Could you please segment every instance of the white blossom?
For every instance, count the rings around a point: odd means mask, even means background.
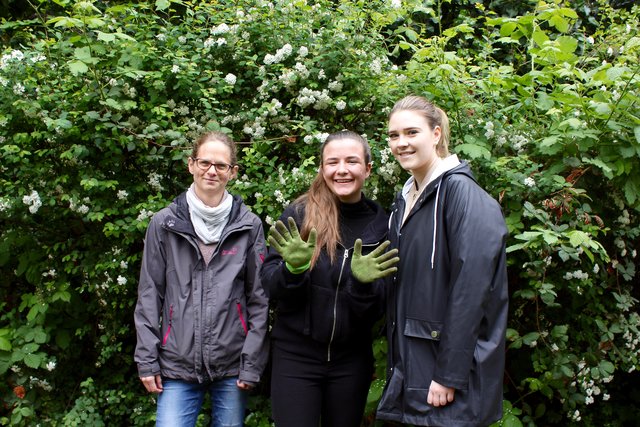
[[[337,110],[344,110],[346,107],[346,102],[344,100],[340,100],[336,102],[335,106]]]
[[[0,199],[0,212],[2,212],[11,208],[11,203],[9,199],[1,198]]]
[[[298,58],[302,59],[303,58],[304,58],[308,55],[309,51],[307,47],[303,46],[301,46],[298,50]]]
[[[29,211],[33,214],[35,214],[42,205],[42,203],[39,195],[37,191],[33,190],[32,191],[30,195],[26,195],[22,198],[24,204],[29,206]]]
[[[226,83],[233,86],[236,82],[236,77],[234,74],[230,73],[228,73],[225,77],[225,79]]]
[[[116,280],[119,285],[125,285],[127,282],[127,278],[119,275]]]
[[[299,75],[304,79],[308,78],[310,73],[305,65],[300,62],[297,62],[294,67],[295,70],[298,71]]]
[[[154,214],[155,213],[151,211],[143,208],[139,213],[139,214],[136,219],[137,221],[141,222],[153,216]]]
[[[376,58],[371,62],[371,63],[369,66],[370,71],[374,74],[380,74],[381,72],[382,65],[380,59]]]
[[[524,184],[529,187],[534,187],[536,184],[535,180],[531,177],[526,177],[524,180]]]
[[[180,67],[176,64],[175,63],[172,67],[171,72],[175,74],[176,74],[180,71]]]
[[[216,35],[224,34],[228,32],[229,32],[230,28],[226,23],[222,23],[215,27],[214,27],[210,30],[211,34]]]
[[[128,198],[129,194],[126,190],[119,190],[117,193],[117,198],[120,200],[125,200]]]
[[[157,173],[153,172],[149,174],[148,178],[148,182],[151,187],[155,190],[158,191],[162,191],[163,187],[160,182],[162,176]]]
[[[22,95],[25,91],[25,86],[20,83],[16,83],[13,87],[13,91],[15,95]]]

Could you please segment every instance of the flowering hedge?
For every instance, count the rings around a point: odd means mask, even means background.
[[[633,420],[640,341],[637,281],[640,193],[639,47],[637,7],[615,10],[599,0],[594,10],[577,1],[573,9],[559,2],[539,4],[526,13],[502,16],[474,2],[444,25],[440,7],[461,6],[465,2],[240,0],[232,4],[167,0],[131,3],[55,0],[56,6],[32,1],[33,19],[5,21],[0,25],[3,45],[0,60],[0,351],[0,425],[150,425],[156,403],[140,386],[132,359],[135,336],[132,319],[143,234],[150,217],[174,198],[191,181],[184,162],[190,142],[205,129],[224,129],[242,143],[241,171],[231,190],[241,195],[267,225],[307,186],[316,172],[318,144],[332,131],[349,128],[365,135],[373,147],[374,173],[367,183],[366,193],[387,206],[406,176],[397,166],[386,145],[386,115],[394,101],[409,92],[428,96],[450,113],[454,151],[470,163],[480,182],[502,205],[510,231],[509,262],[511,297],[503,425],[618,425]],[[261,389],[252,399],[247,425],[270,425],[267,392]],[[368,424],[383,383],[385,343],[382,337],[376,341],[378,379],[371,385]]]

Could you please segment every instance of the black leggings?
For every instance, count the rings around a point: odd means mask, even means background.
[[[271,391],[272,414],[276,427],[360,427],[373,372],[373,360],[370,349],[359,350],[357,354],[352,353],[344,354],[335,361],[327,362],[317,358],[304,357],[287,351],[274,344],[273,349]]]

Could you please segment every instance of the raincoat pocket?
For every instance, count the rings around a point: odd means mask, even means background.
[[[407,318],[404,327],[404,334],[407,339],[407,372],[406,379],[408,388],[428,390],[432,380],[442,327],[442,322],[424,320]]]

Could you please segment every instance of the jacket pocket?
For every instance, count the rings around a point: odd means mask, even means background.
[[[236,300],[236,308],[239,320],[242,326],[245,335],[249,334],[248,333],[248,329],[246,321],[243,313],[243,309],[241,304],[239,300]]]
[[[162,346],[166,346],[170,333],[171,333],[173,316],[173,305],[170,305],[169,310],[169,315],[167,325],[168,325],[162,341]]]
[[[415,389],[428,390],[433,377],[435,362],[437,358],[438,348],[442,326],[442,322],[406,318],[404,328],[404,335],[407,341],[407,345],[406,349],[407,371],[406,379],[408,388]]]
[[[442,322],[416,319],[406,318],[405,322],[404,333],[405,336],[434,340],[439,342],[442,328]]]

